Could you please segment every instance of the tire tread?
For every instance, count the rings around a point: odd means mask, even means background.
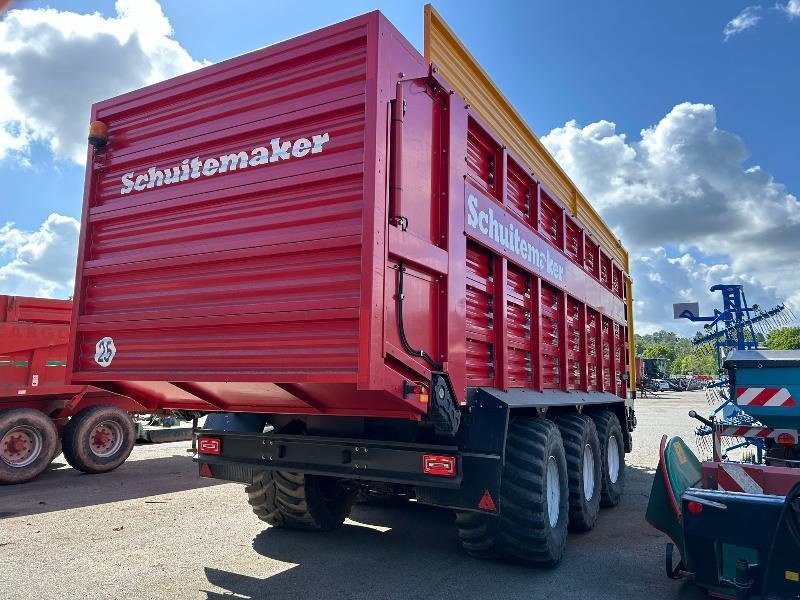
[[[550,444],[563,462],[563,449],[558,428],[550,420],[535,418],[516,418],[509,425],[499,501],[500,516],[476,512],[456,511],[456,521],[462,546],[468,554],[479,558],[502,560],[542,566],[551,566],[559,562],[563,554],[566,534],[566,492],[562,483],[562,517],[556,526],[557,532],[555,545],[551,539],[544,495],[545,491],[543,475],[546,471],[546,450]]]
[[[625,466],[621,423],[615,414],[608,410],[593,412],[590,416],[594,420],[600,444],[600,450],[602,473],[602,485],[600,506],[605,507],[613,507],[619,504],[624,487],[625,477]],[[620,473],[617,481],[614,485],[609,481],[607,471],[607,440],[614,429],[619,433],[618,444],[621,450],[620,463]]]
[[[327,531],[339,528],[349,513],[354,500],[354,495],[344,490],[334,502],[326,502],[313,487],[318,483],[302,474],[282,471],[260,471],[254,478],[252,483],[245,488],[250,506],[257,517],[271,526],[306,530]]]
[[[585,415],[575,413],[562,415],[555,420],[563,439],[569,478],[570,528],[575,531],[587,531],[592,529],[596,523],[598,515],[601,496],[599,490],[602,484],[602,469],[600,451],[596,428],[592,419]],[[586,443],[594,448],[595,468],[595,489],[591,500],[587,501],[584,496],[583,483],[583,453]]]

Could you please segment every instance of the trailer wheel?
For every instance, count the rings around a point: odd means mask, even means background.
[[[499,516],[481,512],[456,511],[456,520],[462,545],[468,554],[481,558],[490,558],[541,566],[553,566],[561,560],[565,549],[568,519],[568,485],[567,466],[562,439],[559,430],[553,422],[540,418],[516,418],[509,425],[499,499]]]
[[[612,507],[619,504],[624,490],[625,480],[625,459],[623,435],[620,423],[615,414],[610,411],[605,410],[591,414],[595,423],[600,444],[600,451],[602,474],[601,507]]]
[[[54,451],[53,460],[57,458],[61,455],[63,450],[62,445],[62,440],[63,430],[66,425],[69,421],[69,418],[61,418],[57,419],[53,419],[53,422],[56,427],[57,433],[57,439],[56,446]]]
[[[56,426],[43,412],[27,408],[16,408],[0,412],[0,484],[14,484],[30,481],[46,470],[51,461],[55,451],[57,438]]]
[[[57,458],[62,454],[63,450],[62,444],[62,440],[60,435],[58,435],[54,450],[54,453],[52,458],[51,461],[56,459]]]
[[[281,471],[262,471],[255,476],[252,484],[246,487],[248,501],[256,515],[263,521],[273,526],[296,529],[323,531],[329,531],[339,528],[350,513],[355,497],[353,492],[342,487],[339,480],[334,478]]]
[[[64,429],[62,437],[63,454],[69,465],[80,471],[92,474],[108,472],[117,468],[127,459],[133,448],[136,437],[136,431],[129,413],[115,406],[100,405],[87,408],[72,417]]]
[[[592,419],[584,415],[573,414],[560,417],[555,421],[561,433],[565,450],[569,483],[569,528],[574,531],[589,531],[595,526],[599,513],[602,482],[602,474],[600,448],[596,428]]]

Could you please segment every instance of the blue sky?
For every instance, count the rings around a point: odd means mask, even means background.
[[[676,0],[671,2],[609,1],[458,2],[443,0],[436,7],[634,253],[633,272],[641,286],[641,321],[646,327],[673,326],[667,304],[701,294],[714,277],[746,280],[768,301],[800,297],[800,287],[788,284],[785,276],[797,259],[788,241],[795,232],[786,225],[800,219],[796,198],[800,190],[800,60],[800,0],[782,0],[783,11],[770,2]],[[11,2],[29,17],[19,19],[0,36],[0,74],[13,72],[21,29],[35,19],[62,33],[51,52],[62,55],[92,32],[65,30],[64,13],[101,13],[100,29],[122,17],[133,31],[144,31],[149,19],[160,24],[151,44],[176,54],[175,64],[154,66],[149,81],[178,72],[195,61],[215,62],[379,7],[416,47],[422,49],[422,2],[252,2],[229,0],[224,3],[162,0],[160,7],[173,32],[163,29],[164,19],[137,8],[139,15],[120,16],[113,1],[65,1],[59,2]],[[65,148],[69,131],[84,130],[91,99],[87,97],[83,116],[80,102],[71,111],[48,122],[47,110],[19,118],[33,131],[0,161],[0,227],[7,223],[5,243],[0,229],[0,291],[66,293],[68,282],[37,283],[20,275],[33,272],[39,278],[47,267],[34,266],[41,243],[59,234],[55,222],[41,230],[50,214],[79,217],[84,169]],[[60,86],[78,85],[87,70],[104,71],[100,51],[53,71],[63,76]],[[26,81],[24,89],[43,94],[39,102],[61,101],[54,84]],[[753,231],[746,215],[762,210],[776,214]],[[51,5],[62,14],[44,18],[29,12]],[[27,110],[19,90],[8,90],[19,113]],[[34,65],[57,59],[44,44]],[[728,211],[726,203],[736,204],[736,218],[713,216]],[[777,240],[767,255],[758,239]],[[26,246],[24,240],[38,234],[39,243]],[[20,81],[35,76],[15,72]],[[662,230],[650,233],[656,219]],[[0,76],[0,110],[4,106]],[[6,120],[6,130],[19,126]]]

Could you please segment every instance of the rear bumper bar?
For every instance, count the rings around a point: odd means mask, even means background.
[[[466,452],[455,446],[319,437],[315,436],[262,434],[207,430],[198,433],[204,438],[219,438],[221,446],[220,455],[196,454],[195,459],[201,466],[201,474],[207,477],[249,484],[260,470],[280,470],[357,480],[395,483],[414,487],[419,501],[431,504],[466,510],[476,510],[487,490],[494,498],[498,498],[502,463],[502,455]],[[423,473],[423,458],[425,454],[456,456],[457,472],[455,476],[439,476]]]
[[[423,447],[418,444],[305,436],[242,433],[202,430],[202,438],[219,438],[221,442],[221,455],[198,454],[197,460],[212,466],[230,464],[245,465],[258,470],[281,470],[345,478],[450,488],[459,488],[462,482],[463,458],[457,447],[433,445]],[[447,477],[423,474],[423,458],[424,454],[439,454],[457,457],[457,476]]]

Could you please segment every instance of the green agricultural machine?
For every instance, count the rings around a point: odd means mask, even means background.
[[[765,322],[767,313],[748,307],[740,286],[714,286],[723,293],[724,307],[712,317],[699,317],[687,309],[679,316],[713,324],[700,342],[711,342],[720,357],[721,378],[717,387],[732,411],[715,411],[708,419],[691,410],[689,416],[702,422],[698,433],[711,441],[712,459],[701,462],[680,438],[662,438],[659,464],[653,484],[646,516],[649,523],[667,535],[666,571],[669,578],[690,577],[712,597],[739,600],[781,600],[800,599],[800,412],[800,351],[775,351],[759,349],[754,325]],[[727,458],[732,447],[723,450],[722,437],[743,439],[760,450],[751,460],[739,462]],[[675,548],[680,556],[676,565]]]

